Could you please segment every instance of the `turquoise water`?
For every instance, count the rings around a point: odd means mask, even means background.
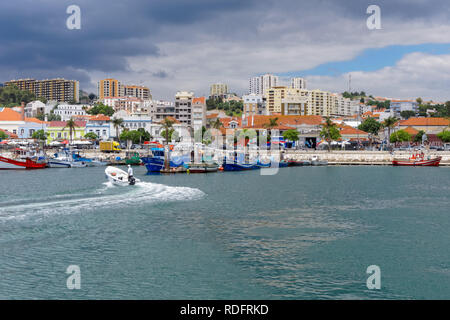
[[[42,298],[61,299],[387,299],[450,299],[450,168],[336,167],[282,168],[275,176],[261,176],[258,171],[201,175],[146,176],[144,168],[136,168],[135,175],[144,181],[136,187],[114,187],[105,183],[104,168],[57,169],[23,172],[0,172],[2,191],[0,195],[0,299]],[[81,290],[67,290],[65,269],[70,265],[79,265],[81,272]],[[381,290],[368,290],[366,286],[366,267],[377,264],[381,270]]]

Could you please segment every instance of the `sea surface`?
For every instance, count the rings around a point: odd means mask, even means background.
[[[194,175],[147,175],[144,167],[135,168],[135,175],[143,182],[133,187],[115,187],[106,182],[104,168],[50,169],[34,171],[0,171],[0,299],[450,299],[450,168],[338,167],[314,167],[283,168],[274,176],[261,176],[259,171]],[[381,272],[381,290],[368,290],[367,285],[367,266],[378,265]],[[69,290],[66,283],[69,276],[66,272],[69,265],[79,266],[81,283],[80,290]]]

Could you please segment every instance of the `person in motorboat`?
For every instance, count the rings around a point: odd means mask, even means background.
[[[130,184],[130,185],[134,185],[136,180],[135,179],[133,175],[133,170],[131,166],[132,165],[128,165],[128,180]]]

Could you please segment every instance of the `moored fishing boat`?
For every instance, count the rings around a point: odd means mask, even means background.
[[[187,167],[189,173],[202,173],[217,172],[218,170],[218,166],[217,164],[199,163],[189,163],[188,162]]]
[[[42,169],[46,167],[48,163],[42,162],[42,163],[34,161],[28,158],[24,160],[17,160],[4,157],[0,156],[0,170],[17,169]]]
[[[411,166],[416,167],[414,166],[434,167],[438,167],[440,164],[441,159],[442,161],[442,157],[435,157],[437,158],[425,159],[421,158],[417,159],[410,159],[406,160],[394,159],[392,162],[393,166]]]
[[[304,162],[306,161],[296,160],[287,160],[288,166],[291,167],[295,167],[309,165],[309,163]]]

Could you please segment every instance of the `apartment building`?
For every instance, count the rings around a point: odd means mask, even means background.
[[[296,77],[291,79],[290,87],[294,89],[306,89],[306,80],[304,78]]]
[[[166,118],[169,117],[175,118],[175,104],[172,102],[160,100],[156,101],[153,101],[153,104],[151,110],[151,114],[153,121],[157,123],[160,122]]]
[[[192,124],[194,131],[195,132],[202,129],[203,126],[206,126],[206,98],[204,97],[199,97],[197,98],[193,98],[192,103]]]
[[[82,116],[87,115],[86,111],[89,107],[89,105],[77,105],[65,104],[61,104],[56,107],[54,111],[54,115],[58,115],[61,117],[61,121],[66,121],[70,120],[73,116]]]
[[[228,94],[228,85],[221,83],[215,83],[210,86],[210,97],[221,97]]]
[[[192,92],[180,91],[175,96],[175,119],[179,121],[183,124],[185,124],[189,126],[192,126],[192,102],[194,97],[194,93]]]
[[[243,115],[248,118],[248,117],[258,115],[265,115],[267,114],[266,109],[264,96],[260,94],[249,94],[242,97],[243,101],[244,110],[243,111]]]
[[[265,74],[260,76],[254,77],[252,77],[249,82],[249,93],[252,94],[260,94],[265,95],[266,91],[273,87],[274,87],[278,86],[279,82],[279,77],[271,74]]]
[[[125,85],[123,86],[124,90],[124,96],[129,97],[133,97],[138,98],[144,100],[151,100],[152,96],[149,88],[144,86],[129,85]]]
[[[105,98],[106,97],[120,97],[124,96],[124,90],[123,86],[119,81],[115,79],[110,78],[108,79],[104,79],[99,81],[98,84],[98,98],[101,100]]]
[[[144,106],[144,100],[134,97],[106,97],[101,100],[103,104],[112,107],[116,111],[125,110],[130,113],[142,112],[141,111],[141,110]]]
[[[32,79],[26,79],[12,80],[4,83],[5,86],[10,86],[15,85],[21,90],[27,90],[33,93],[37,97],[43,97],[48,100],[54,100],[60,102],[72,102],[79,103],[79,81],[62,79],[63,78],[57,78],[55,79],[38,80]]]

